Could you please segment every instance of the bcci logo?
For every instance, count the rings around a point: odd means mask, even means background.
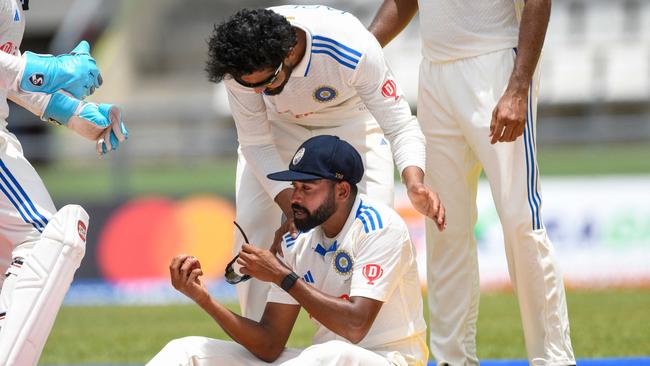
[[[44,75],[39,73],[35,73],[37,74],[32,74],[29,78],[30,83],[35,86],[38,87],[42,86],[44,82]]]
[[[86,240],[87,230],[86,226],[83,221],[79,220],[77,226],[79,235],[81,239],[85,242]]]
[[[313,97],[315,101],[322,103],[328,102],[334,99],[337,95],[337,91],[333,87],[327,86],[321,86],[314,91]]]
[[[343,250],[335,251],[334,260],[334,267],[337,272],[342,275],[346,275],[352,272],[353,266],[353,262],[351,257],[349,253]]]
[[[305,148],[303,147],[296,152],[293,158],[292,163],[293,165],[297,165],[301,160],[304,155],[305,151]]]

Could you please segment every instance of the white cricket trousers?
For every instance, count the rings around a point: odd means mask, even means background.
[[[438,192],[446,208],[448,227],[441,233],[430,220],[426,220],[428,289],[428,300],[430,316],[430,346],[432,354],[439,365],[478,365],[475,337],[479,303],[479,277],[476,242],[474,232],[477,216],[476,199],[478,178],[484,168],[503,230],[509,273],[519,304],[529,362],[533,365],[564,365],[575,364],[569,333],[569,325],[563,280],[554,256],[554,251],[541,219],[541,197],[536,156],[535,122],[536,112],[537,74],[529,93],[525,133],[513,142],[490,144],[490,126],[493,109],[506,88],[514,64],[515,50],[509,49],[438,65],[425,59],[421,62],[418,102],[418,118],[427,141],[427,166],[426,183]]]
[[[335,135],[348,142],[357,149],[363,160],[365,171],[363,179],[358,185],[359,191],[385,203],[392,207],[394,192],[394,173],[391,149],[376,121],[370,118],[353,121],[341,121],[342,126],[327,128],[310,128],[292,123],[271,121],[272,131],[281,157],[287,169],[291,159],[300,145],[309,138],[319,135]],[[246,233],[251,244],[266,249],[270,248],[274,238],[275,231],[280,227],[282,211],[263,188],[248,166],[241,152],[239,150],[236,180],[236,220]],[[270,284],[253,278],[237,285],[237,292],[242,315],[256,321],[260,319],[265,307]],[[235,236],[234,253],[238,253],[244,240],[237,230]]]
[[[405,366],[409,365],[396,352],[383,355],[343,341],[336,340],[314,345],[303,350],[286,348],[278,359],[270,363],[260,360],[242,346],[234,342],[220,340],[203,337],[186,337],[170,341],[146,366],[257,366],[307,366],[311,365],[318,366]],[[424,366],[420,362],[416,365]]]
[[[24,157],[21,145],[15,136],[4,129],[0,129],[0,285],[2,289],[0,293],[0,328],[4,322],[5,312],[9,305],[13,283],[20,269],[20,263],[11,264],[13,258],[19,257],[25,258],[36,242],[40,239],[41,233],[56,210],[52,201],[42,181],[33,167]]]

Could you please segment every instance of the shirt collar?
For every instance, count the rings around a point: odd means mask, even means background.
[[[298,23],[293,19],[288,18],[291,25],[304,31],[306,36],[305,45],[305,52],[302,58],[298,64],[292,69],[291,77],[305,77],[308,71],[311,60],[311,52],[312,36],[308,28]]]

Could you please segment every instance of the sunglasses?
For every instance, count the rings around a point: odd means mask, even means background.
[[[259,88],[268,86],[274,83],[277,79],[284,65],[282,60],[279,66],[278,66],[273,75],[272,75],[268,78],[262,81],[255,83],[249,83],[242,80],[238,78],[234,78],[237,83],[245,87],[250,88]]]
[[[224,276],[227,283],[232,284],[237,284],[246,281],[252,277],[249,275],[241,275],[236,272],[233,267],[235,262],[239,257],[238,253],[228,264],[226,267]],[[246,244],[249,244],[248,238],[243,230],[236,221],[233,221],[234,225],[237,227],[244,239]]]

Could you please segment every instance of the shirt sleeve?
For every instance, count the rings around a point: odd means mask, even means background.
[[[394,159],[400,173],[408,166],[419,166],[424,172],[425,166],[425,139],[417,120],[412,114],[409,106],[386,61],[381,47],[374,37],[369,34],[367,41],[368,45],[355,70],[351,80],[352,85],[377,121],[391,145]]]
[[[4,52],[0,51],[0,88],[7,90],[18,90],[18,80],[21,76],[25,66],[25,60],[23,57],[11,55]]]
[[[266,109],[262,96],[248,89],[242,87],[231,80],[225,80],[225,84],[232,115],[234,119],[241,151],[248,165],[257,179],[272,199],[283,190],[290,187],[289,183],[273,181],[267,178],[268,174],[287,169],[281,159],[276,147]]]
[[[360,296],[386,302],[400,282],[409,265],[415,258],[410,240],[407,231],[398,229],[399,225],[395,227],[387,227],[386,229],[369,233],[358,242],[353,274],[351,280],[350,296]]]

